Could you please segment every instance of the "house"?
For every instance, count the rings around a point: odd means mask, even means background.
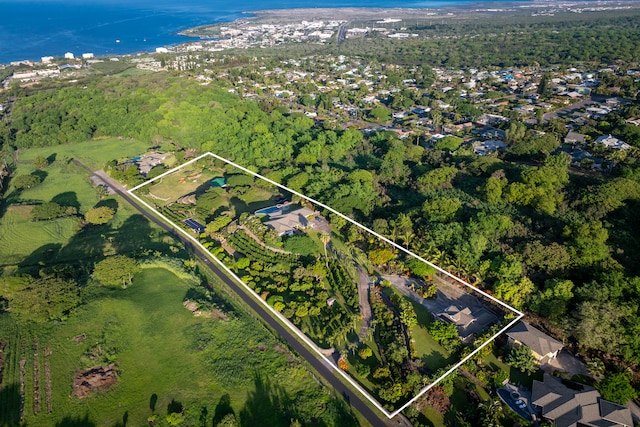
[[[455,324],[458,328],[462,329],[466,329],[472,323],[476,320],[472,313],[471,309],[469,307],[461,308],[455,305],[451,305],[443,311],[437,314],[437,318],[438,317],[445,321],[449,323]]]
[[[546,363],[551,359],[555,358],[564,345],[560,342],[549,336],[543,332],[529,324],[524,322],[519,322],[511,329],[507,333],[508,342],[510,346],[526,345],[530,349],[533,355],[540,364]]]
[[[586,135],[571,131],[564,137],[564,142],[568,144],[576,144],[574,143],[584,144],[586,141]]]
[[[597,143],[603,143],[606,147],[616,149],[623,149],[625,150],[631,148],[631,146],[623,141],[616,138],[610,134],[606,136],[604,135],[599,137],[594,141]]]
[[[142,175],[146,176],[150,172],[152,168],[163,163],[164,160],[170,156],[170,153],[162,153],[152,152],[147,155],[142,156],[137,159],[138,167]]]
[[[293,235],[296,230],[302,230],[312,226],[311,221],[308,219],[315,216],[315,212],[310,209],[302,206],[300,209],[284,212],[284,210],[279,210],[269,215],[269,220],[263,223],[267,226],[275,230],[279,236],[286,235]]]
[[[501,141],[493,140],[489,140],[482,142],[475,142],[473,145],[474,153],[478,155],[485,156],[498,150],[503,150],[507,148],[507,144]]]
[[[631,411],[625,407],[603,399],[598,391],[592,387],[578,383],[561,380],[545,373],[542,381],[533,380],[531,403],[534,408],[538,410],[541,417],[549,421],[558,427],[598,427],[603,426],[612,427],[616,426],[627,427],[633,426]]]

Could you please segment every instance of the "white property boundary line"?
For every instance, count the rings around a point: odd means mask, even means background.
[[[498,336],[510,328],[525,315],[521,312],[481,290],[430,262],[411,251],[401,246],[341,213],[326,205],[224,158],[212,153],[208,152],[193,159],[154,178],[132,188],[127,192],[133,197],[169,224],[176,226],[177,230],[199,247],[210,259],[216,263],[243,287],[260,303],[282,322],[297,336],[315,352],[327,364],[340,375],[388,418],[393,418],[410,405],[490,343]],[[441,273],[459,282],[504,307],[517,315],[516,318],[463,359],[457,363],[436,380],[424,388],[415,396],[394,412],[389,412],[359,384],[350,376],[319,351],[317,345],[279,312],[272,307],[258,295],[221,261],[206,248],[192,235],[159,212],[153,207],[136,195],[133,192],[150,183],[176,171],[207,156],[211,156],[243,171],[313,203],[324,208],[373,235],[403,252],[416,258],[432,267]]]

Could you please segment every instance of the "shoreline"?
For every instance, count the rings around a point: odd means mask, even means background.
[[[160,43],[141,49],[133,47],[130,51],[118,53],[98,53],[95,57],[121,57],[154,54],[158,48],[172,49],[218,38],[217,32],[223,27],[237,28],[254,23],[259,24],[284,24],[303,21],[336,20],[348,23],[378,24],[401,23],[399,21],[447,19],[459,20],[466,19],[507,19],[511,17],[533,17],[541,15],[570,14],[609,12],[625,10],[640,10],[640,3],[632,0],[579,0],[575,1],[563,0],[507,0],[487,1],[479,0],[466,3],[441,4],[429,7],[361,7],[303,8],[269,9],[242,11],[237,14],[235,19],[213,22],[170,32],[170,36],[178,36],[185,39],[165,44]],[[9,66],[11,62],[21,62],[16,60],[1,63],[2,66]],[[37,58],[30,61],[38,64]]]
[[[559,0],[509,0],[487,1],[480,0],[462,4],[455,4],[432,7],[378,7],[291,8],[281,9],[265,9],[240,12],[243,16],[234,20],[201,25],[182,30],[175,34],[196,39],[205,39],[212,36],[198,35],[200,30],[241,25],[251,22],[261,23],[283,23],[304,20],[332,20],[361,21],[378,20],[387,18],[408,19],[444,19],[469,17],[474,14],[479,17],[496,17],[502,15],[536,16],[536,14],[577,13],[640,9],[640,3],[632,0],[617,1],[613,0],[579,0],[575,1]]]

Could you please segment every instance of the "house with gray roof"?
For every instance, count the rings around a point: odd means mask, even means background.
[[[531,403],[534,408],[538,410],[541,417],[551,422],[558,427],[629,427],[634,426],[630,410],[624,406],[602,399],[599,392],[592,387],[583,384],[567,381],[545,374],[542,381],[533,380]]]
[[[569,131],[567,135],[564,138],[564,142],[568,144],[576,144],[574,143],[584,144],[586,141],[586,135],[572,131]]]
[[[551,359],[555,358],[560,350],[564,347],[563,343],[556,340],[538,329],[527,323],[523,322],[518,322],[515,326],[506,333],[508,340],[510,346],[515,346],[524,345],[530,348],[533,355],[540,364],[546,363]]]
[[[471,311],[470,307],[461,308],[455,305],[451,305],[442,312],[438,313],[438,317],[442,318],[442,320],[455,324],[458,327],[463,329],[468,327],[472,323],[476,320]]]
[[[302,207],[293,211],[286,211],[280,210],[269,215],[269,220],[263,223],[267,226],[275,230],[279,236],[286,235],[293,235],[296,230],[303,230],[312,227],[310,219],[315,216],[315,212],[310,209],[305,207]]]

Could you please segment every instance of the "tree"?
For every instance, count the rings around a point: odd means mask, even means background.
[[[435,274],[435,269],[428,264],[416,258],[412,257],[405,265],[408,267],[412,274],[422,279],[427,279],[431,277]]]
[[[99,207],[95,207],[87,211],[85,215],[85,219],[89,224],[93,224],[97,225],[104,224],[108,222],[112,219],[115,214],[115,210],[110,207],[106,206],[101,206]]]
[[[545,281],[544,290],[539,293],[533,300],[532,309],[538,313],[546,317],[554,323],[561,324],[565,318],[569,302],[574,296],[573,291],[574,285],[571,280],[554,279]]]
[[[45,168],[49,165],[48,159],[42,156],[37,156],[34,160],[33,164],[36,169],[41,170]]]
[[[624,321],[632,315],[631,310],[623,305],[618,305],[609,301],[601,303],[594,301],[585,301],[577,308],[577,318],[578,322],[576,326],[575,333],[577,339],[581,346],[591,349],[617,354],[625,342]]]
[[[53,276],[44,276],[35,280],[27,276],[19,280],[13,280],[12,285],[6,281],[0,282],[0,289],[2,296],[8,299],[11,313],[24,320],[38,322],[62,319],[67,315],[69,311],[80,304],[79,289],[76,283],[72,280],[67,280]],[[9,287],[13,288],[10,292],[6,292]]]
[[[503,408],[502,404],[500,400],[496,399],[489,402],[484,402],[479,405],[480,413],[480,425],[483,427],[498,427],[502,426],[501,420],[503,416]]]
[[[230,413],[226,415],[216,424],[216,427],[235,427],[239,426],[239,424],[235,414],[231,413]]]
[[[325,258],[325,262],[327,269],[328,267],[327,246],[330,240],[330,235],[327,233],[321,233],[320,238],[320,239],[323,244]]]
[[[372,350],[370,347],[366,346],[359,351],[359,355],[362,359],[366,359],[372,356]]]
[[[486,193],[487,201],[491,204],[497,204],[501,203],[503,191],[508,182],[506,178],[494,176],[490,176],[485,184],[484,189]]]
[[[104,285],[113,287],[118,286],[125,288],[132,283],[133,276],[141,270],[138,261],[123,255],[113,255],[97,263],[94,268],[93,277]]]
[[[19,175],[13,178],[11,182],[16,189],[27,189],[35,187],[41,183],[41,179],[38,175]]]
[[[385,122],[389,120],[391,116],[391,110],[390,110],[386,107],[380,105],[375,107],[370,110],[368,114],[369,116],[370,117],[379,121]]]
[[[166,416],[166,421],[169,426],[177,426],[183,424],[185,420],[185,417],[183,413],[179,412],[172,412]]]
[[[528,374],[532,374],[538,369],[536,360],[533,355],[529,347],[524,345],[520,345],[515,347],[514,345],[505,359],[505,361],[509,364],[520,371]]]
[[[438,320],[431,322],[428,328],[429,332],[434,339],[440,343],[441,343],[455,339],[459,337],[457,328],[454,324]]]
[[[380,266],[384,266],[390,261],[395,258],[395,255],[391,249],[385,248],[379,248],[381,249],[376,249],[369,251],[368,256],[371,262],[375,265]]]
[[[626,373],[607,373],[602,381],[601,380],[598,386],[599,390],[603,398],[610,401],[623,405],[626,405],[630,400],[634,399],[639,395],[630,382],[630,375]]]
[[[462,206],[462,203],[458,197],[438,197],[425,201],[422,207],[422,210],[429,220],[433,222],[439,222],[451,220],[455,216]]]
[[[62,206],[57,203],[53,202],[43,203],[43,204],[34,206],[31,211],[31,216],[34,221],[49,220],[57,218],[75,215],[77,212],[77,208],[70,206]]]
[[[400,302],[399,307],[400,305],[400,319],[402,323],[406,326],[409,331],[416,326],[418,322],[417,321],[417,315],[413,306],[411,302],[403,298]]]
[[[434,145],[435,150],[447,150],[451,152],[457,150],[462,143],[464,139],[454,136],[450,135],[438,140]]]
[[[220,230],[224,227],[231,223],[232,219],[227,215],[219,215],[213,220],[208,223],[205,230],[209,234],[218,232]]]
[[[504,281],[500,281],[495,284],[493,289],[496,297],[510,304],[517,309],[522,309],[526,304],[535,290],[535,285],[528,277],[524,277],[518,282]]]

